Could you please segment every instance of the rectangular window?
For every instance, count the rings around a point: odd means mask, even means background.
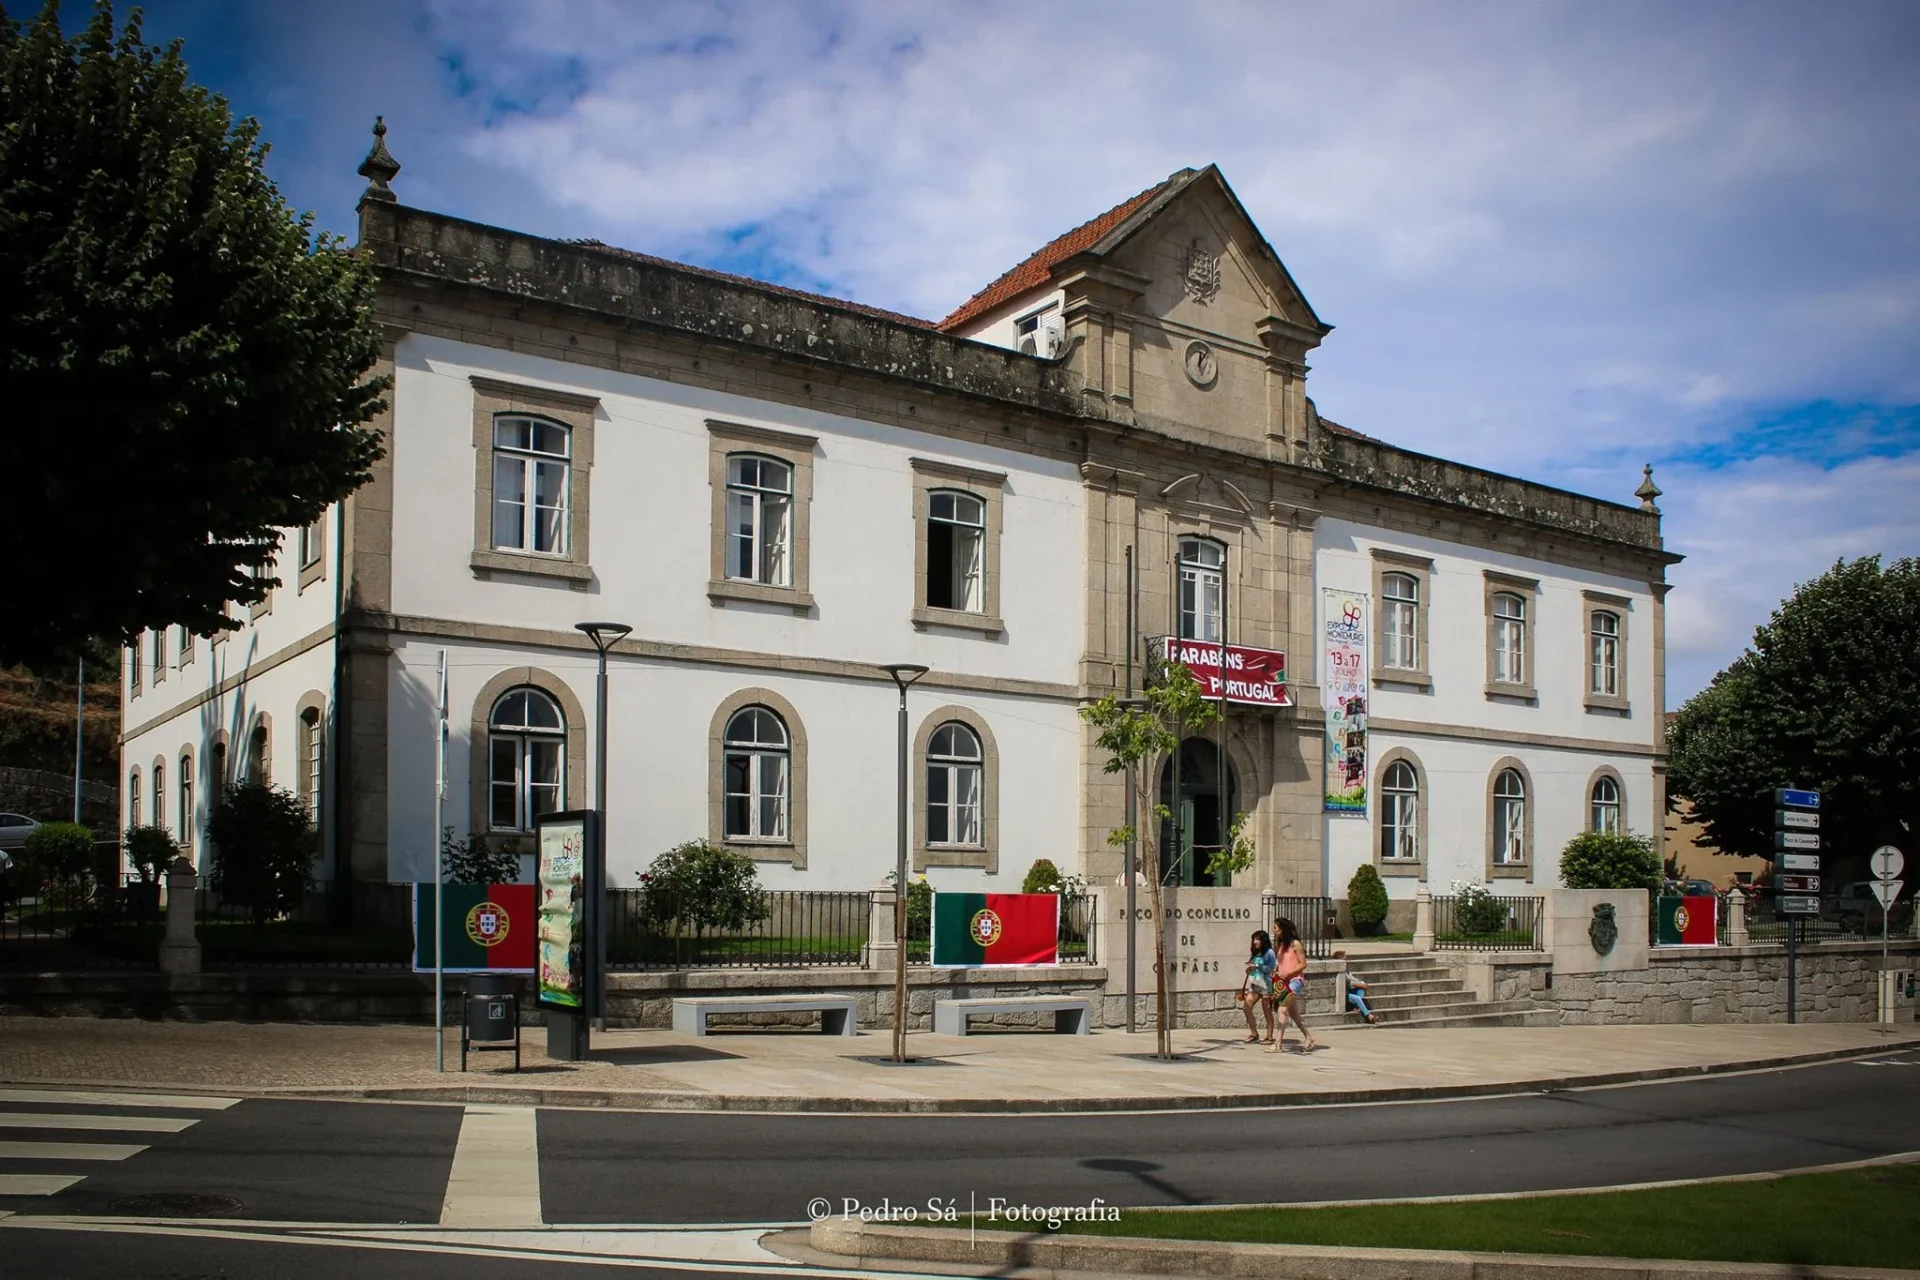
[[[1534,683],[1534,604],[1539,595],[1538,581],[1490,571],[1485,574],[1487,632],[1486,695],[1494,697],[1532,701],[1538,698]]]
[[[1179,638],[1218,643],[1222,641],[1225,549],[1221,544],[1205,538],[1182,538],[1179,544]]]
[[[501,415],[495,422],[493,547],[556,556],[566,555],[569,431],[563,426],[527,415]]]
[[[984,611],[985,503],[975,495],[951,491],[935,491],[929,495],[929,516],[927,534],[927,607],[977,613]]]
[[[1377,639],[1373,647],[1372,679],[1377,683],[1431,689],[1432,683],[1428,670],[1429,627],[1428,622],[1432,591],[1433,562],[1429,559],[1377,547],[1371,553]]]
[[[320,561],[322,544],[319,521],[301,527],[298,532],[298,566],[303,569],[311,567]]]
[[[167,628],[159,627],[150,632],[151,652],[151,659],[153,679],[156,683],[166,678],[167,669],[166,642]]]
[[[532,739],[529,744],[529,801],[532,811],[527,817],[526,828],[531,829],[534,817],[561,810],[563,738]]]
[[[195,652],[195,638],[185,626],[179,626],[176,631],[175,639],[178,656],[178,665],[183,667],[189,664],[194,660]]]
[[[556,579],[583,590],[594,578],[589,555],[591,476],[599,399],[557,390],[502,382],[476,375],[470,379],[473,390],[472,444],[474,449],[473,546],[468,562],[476,577],[486,580],[503,573]]]
[[[1583,594],[1586,621],[1585,652],[1586,683],[1585,704],[1589,710],[1623,713],[1629,712],[1627,677],[1627,644],[1629,619],[1632,601],[1626,597],[1588,591]]]
[[[1000,545],[1006,475],[935,460],[912,458],[916,530],[915,547],[915,590],[911,619],[917,627],[939,626],[999,635],[1005,629],[1000,614]]]
[[[726,578],[776,587],[790,586],[789,555],[793,483],[792,470],[786,463],[770,458],[740,455],[728,458]]]
[[[179,842],[186,847],[193,844],[196,818],[191,758],[183,755],[180,761],[179,810],[177,829]]]

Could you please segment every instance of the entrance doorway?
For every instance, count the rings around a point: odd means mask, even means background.
[[[1190,886],[1213,886],[1220,882],[1206,870],[1211,857],[1223,847],[1234,814],[1238,811],[1236,778],[1230,762],[1225,762],[1223,789],[1221,750],[1216,739],[1188,738],[1179,749],[1180,793],[1178,804],[1173,800],[1173,760],[1163,764],[1157,792],[1158,803],[1171,809],[1173,817],[1161,824],[1160,845],[1161,872],[1165,883]],[[1175,820],[1181,836],[1175,839]]]

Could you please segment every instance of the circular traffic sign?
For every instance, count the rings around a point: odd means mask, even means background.
[[[1876,878],[1883,880],[1890,880],[1899,876],[1904,864],[1904,859],[1900,849],[1890,845],[1884,845],[1875,850],[1871,856],[1870,867]]]

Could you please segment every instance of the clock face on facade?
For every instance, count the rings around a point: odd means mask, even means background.
[[[1211,386],[1218,377],[1217,359],[1211,348],[1204,342],[1196,341],[1189,344],[1186,351],[1184,365],[1186,375],[1195,386],[1203,388]]]

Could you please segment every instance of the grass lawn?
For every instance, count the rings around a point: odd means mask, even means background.
[[[1064,1231],[1114,1236],[1230,1241],[1899,1268],[1920,1266],[1920,1163],[1758,1181],[1714,1183],[1665,1189],[1456,1203],[1361,1207],[1201,1211],[1125,1210],[1119,1223],[1068,1224]]]

